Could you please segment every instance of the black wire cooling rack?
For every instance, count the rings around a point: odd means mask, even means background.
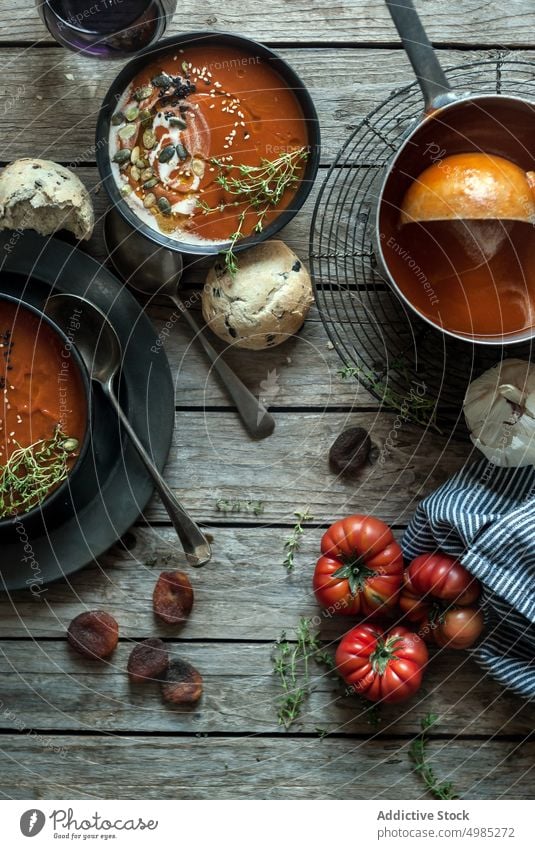
[[[316,202],[310,236],[311,269],[317,306],[328,335],[342,361],[341,370],[346,378],[356,378],[381,402],[384,409],[394,410],[418,424],[463,438],[467,436],[462,414],[462,403],[468,383],[483,371],[508,355],[531,360],[533,343],[500,347],[476,346],[447,337],[417,317],[385,283],[376,267],[372,237],[377,200],[385,167],[399,147],[403,137],[421,117],[423,108],[421,90],[416,82],[393,92],[360,123],[343,147],[329,170]],[[535,63],[506,59],[499,55],[495,58],[445,69],[454,90],[478,93],[501,93],[535,98]]]

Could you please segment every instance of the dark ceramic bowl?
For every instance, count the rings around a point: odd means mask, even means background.
[[[71,359],[81,379],[86,404],[87,420],[84,436],[78,455],[66,479],[45,498],[40,504],[23,514],[0,519],[0,534],[11,536],[18,532],[32,536],[57,524],[74,511],[71,491],[77,480],[83,476],[83,469],[87,459],[90,440],[92,402],[89,376],[79,353],[62,330],[40,310],[19,298],[0,293],[0,301],[7,301],[34,314],[44,323],[50,326],[63,343],[69,345]]]
[[[279,215],[262,232],[243,239],[235,246],[236,250],[273,238],[276,233],[291,221],[303,205],[310,192],[318,171],[320,155],[320,132],[318,118],[314,104],[303,82],[290,66],[279,56],[266,46],[236,34],[203,31],[184,34],[161,41],[157,46],[143,50],[123,68],[110,87],[99,112],[96,134],[96,157],[101,179],[112,203],[130,226],[159,246],[189,255],[211,255],[219,253],[228,243],[198,243],[182,242],[170,238],[142,221],[121,195],[112,172],[109,150],[110,123],[118,101],[134,78],[142,68],[159,56],[186,45],[219,45],[233,47],[266,60],[293,92],[300,105],[307,128],[309,153],[304,174],[290,207],[281,210]]]

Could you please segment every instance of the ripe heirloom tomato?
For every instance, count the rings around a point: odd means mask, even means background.
[[[410,698],[420,688],[425,667],[428,660],[428,651],[424,641],[416,634],[401,626],[397,626],[386,632],[381,628],[370,624],[362,624],[351,629],[342,639],[336,651],[335,660],[338,672],[347,683],[359,694],[372,701],[399,702]]]
[[[484,628],[484,619],[482,611],[473,607],[454,607],[446,611],[433,631],[434,640],[439,646],[457,649],[465,649],[471,647],[477,640]]]
[[[399,599],[399,608],[407,619],[412,623],[420,623],[424,621],[428,618],[433,606],[432,601],[424,599],[423,596],[416,592],[408,574],[408,569],[404,574],[404,579]]]
[[[337,614],[370,616],[396,607],[403,576],[403,559],[401,549],[394,539],[391,529],[379,519],[363,515],[354,515],[334,523],[325,533],[321,541],[322,555],[317,563],[313,580],[313,589],[320,605]]]
[[[463,606],[471,604],[479,598],[481,587],[479,581],[470,574],[456,558],[439,552],[420,555],[412,561],[408,569],[409,577],[415,592],[423,596],[431,595],[444,601],[455,601]]]

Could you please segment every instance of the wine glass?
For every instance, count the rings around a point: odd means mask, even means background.
[[[69,49],[100,58],[118,58],[128,55],[157,42],[163,36],[176,8],[177,0],[36,0],[40,16],[55,40]]]

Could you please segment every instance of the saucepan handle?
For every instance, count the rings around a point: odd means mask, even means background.
[[[399,34],[406,52],[414,70],[423,94],[426,113],[455,99],[455,96],[440,65],[435,52],[428,38],[414,6],[412,0],[386,0],[386,4]]]

